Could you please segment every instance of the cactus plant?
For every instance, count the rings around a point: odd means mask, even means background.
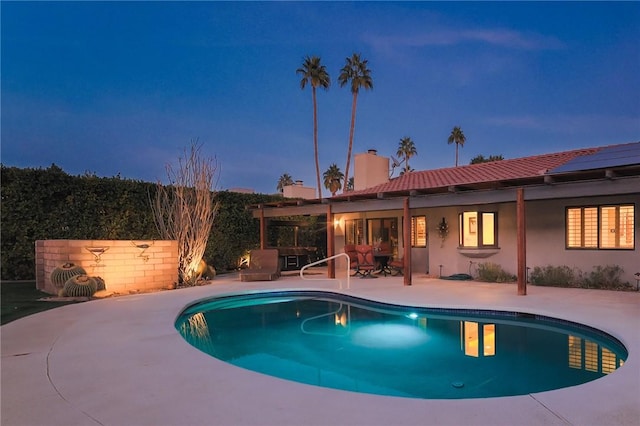
[[[91,297],[96,292],[97,288],[96,280],[94,278],[90,277],[84,274],[71,277],[64,285],[64,294],[68,297]]]
[[[103,278],[99,276],[97,276],[92,278],[96,281],[97,289],[96,291],[101,291],[106,290],[106,286],[105,282]]]
[[[54,286],[58,289],[63,289],[66,282],[72,277],[78,275],[86,274],[86,271],[80,266],[73,263],[66,263],[59,266],[54,269],[51,274],[51,281]]]

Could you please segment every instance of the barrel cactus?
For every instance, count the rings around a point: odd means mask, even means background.
[[[68,297],[91,297],[97,290],[97,284],[95,279],[84,274],[82,275],[77,275],[70,278],[64,285],[64,295]]]
[[[96,281],[97,289],[97,291],[101,291],[106,290],[106,285],[104,279],[101,277],[97,276],[92,278]]]
[[[86,271],[80,266],[73,263],[66,263],[59,266],[54,269],[51,274],[51,281],[54,286],[58,289],[63,289],[65,284],[68,280],[74,276],[86,274]]]

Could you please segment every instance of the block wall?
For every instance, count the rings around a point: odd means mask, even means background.
[[[38,289],[51,294],[56,294],[57,290],[52,283],[50,277],[53,270],[60,265],[70,262],[83,267],[89,276],[102,276],[109,292],[123,293],[133,291],[167,288],[178,282],[178,248],[177,241],[83,240],[38,240],[35,245],[36,269],[36,285]]]

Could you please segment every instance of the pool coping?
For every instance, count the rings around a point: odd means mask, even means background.
[[[1,420],[3,425],[140,424],[170,425],[201,424],[244,425],[324,425],[328,424],[393,425],[435,424],[552,425],[640,425],[640,332],[637,327],[640,310],[640,293],[528,286],[528,296],[517,296],[515,285],[444,281],[425,277],[414,277],[414,286],[403,286],[401,277],[390,277],[373,280],[352,280],[350,289],[338,290],[334,281],[302,281],[294,276],[271,282],[241,282],[236,275],[214,280],[210,285],[162,292],[118,297],[65,306],[15,321],[0,327],[2,345]],[[429,400],[378,396],[317,387],[283,380],[242,369],[212,358],[187,344],[175,330],[173,323],[184,307],[198,300],[222,294],[287,289],[322,290],[348,294],[381,302],[439,308],[504,310],[542,315],[585,324],[613,335],[627,347],[629,356],[624,366],[614,373],[583,385],[522,396],[461,400]]]

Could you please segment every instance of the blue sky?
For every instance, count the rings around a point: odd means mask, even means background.
[[[284,172],[315,187],[311,88],[302,89],[296,72],[306,55],[320,55],[333,81],[329,91],[318,91],[320,172],[333,163],[345,170],[351,103],[350,89],[338,86],[337,77],[346,57],[358,52],[369,61],[375,88],[359,95],[354,145],[354,154],[375,147],[380,155],[394,155],[401,137],[410,136],[419,154],[409,162],[415,170],[454,166],[455,147],[446,143],[453,126],[461,126],[468,140],[460,152],[460,165],[479,154],[513,158],[569,149],[640,141],[640,2],[231,2],[1,2],[1,118],[1,160],[5,166],[48,167],[53,162],[71,174],[91,173],[149,181],[166,180],[165,164],[174,163],[194,137],[202,144],[202,155],[216,158],[221,169],[217,189],[250,188],[262,193],[274,193],[278,179]]]

